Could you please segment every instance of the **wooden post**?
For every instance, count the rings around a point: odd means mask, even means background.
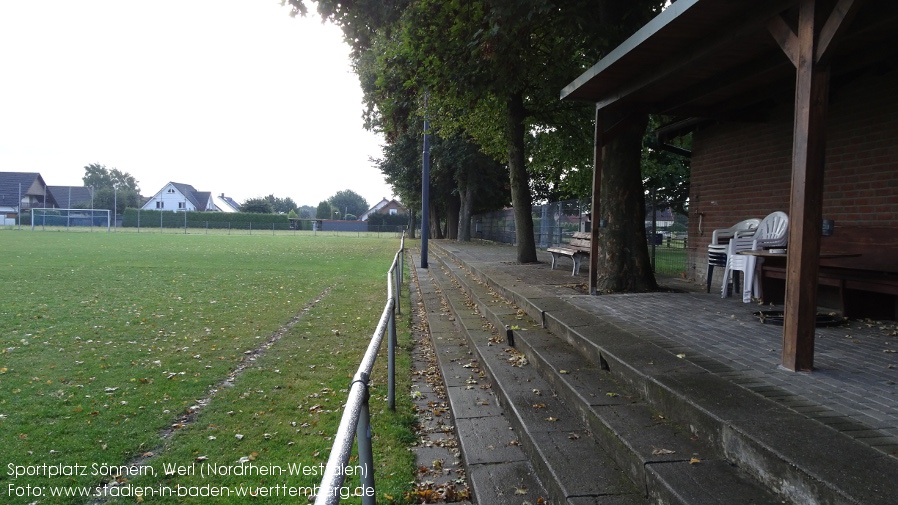
[[[595,114],[594,155],[594,169],[592,189],[590,230],[589,282],[589,291],[591,295],[597,295],[598,268],[598,241],[599,227],[601,216],[600,208],[602,178],[603,138],[604,127],[602,111],[597,104]]]
[[[810,371],[813,366],[817,303],[817,293],[825,150],[825,131],[829,81],[828,65],[819,63],[816,58],[816,0],[801,0],[798,31],[798,64],[796,81],[790,218],[782,357],[782,366],[793,371]]]

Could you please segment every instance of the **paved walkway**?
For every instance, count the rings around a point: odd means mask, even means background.
[[[759,394],[778,401],[794,410],[898,458],[898,324],[894,321],[850,321],[847,325],[817,329],[815,371],[810,373],[794,373],[780,367],[782,327],[760,323],[753,311],[775,308],[743,303],[737,298],[720,299],[719,293],[706,294],[703,287],[680,279],[659,278],[659,284],[671,290],[667,292],[591,296],[587,294],[587,268],[577,277],[570,276],[569,261],[553,272],[548,254],[540,252],[541,264],[517,265],[514,247],[476,242],[468,244],[445,242],[445,247],[453,249],[458,256],[482,269],[491,269],[514,277],[520,283],[551,292],[576,306],[653,342],[677,355]]]

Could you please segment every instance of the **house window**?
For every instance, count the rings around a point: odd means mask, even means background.
[[[159,209],[163,209],[164,207],[164,202],[162,201],[157,201],[156,204],[156,208]]]
[[[185,209],[186,205],[186,203],[184,202],[179,202],[178,207],[180,209]]]
[[[397,209],[389,209],[389,215],[397,215],[398,211]]]
[[[167,191],[168,194],[174,194],[175,192],[176,191],[172,188],[168,188]]]

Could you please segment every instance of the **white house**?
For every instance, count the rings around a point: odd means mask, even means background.
[[[211,192],[200,192],[188,184],[169,182],[158,192],[151,198],[147,202],[142,208],[143,210],[182,211],[220,211],[211,197]]]

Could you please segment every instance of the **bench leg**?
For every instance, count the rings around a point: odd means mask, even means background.
[[[572,276],[577,276],[579,273],[582,256],[578,254],[574,254],[572,258],[574,264],[572,274]]]
[[[551,264],[551,270],[554,270],[556,266],[558,257],[558,254],[553,252],[551,253],[550,253],[552,257]]]

